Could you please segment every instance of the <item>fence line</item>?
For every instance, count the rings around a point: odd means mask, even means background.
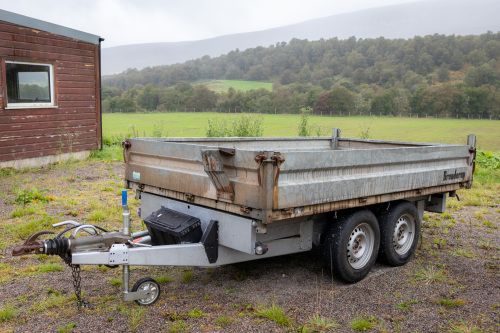
[[[394,115],[393,114],[387,115],[381,113],[377,114],[371,112],[367,113],[359,112],[338,112],[336,113],[332,111],[317,111],[310,114],[314,116],[335,117],[366,117],[389,118],[407,118],[426,119],[424,118],[433,119],[458,119],[481,120],[499,120],[499,118],[495,116],[489,116],[480,115],[476,116],[468,114],[462,116],[457,114],[449,117],[441,117],[425,114],[413,113]],[[212,109],[192,109],[170,110],[155,111],[133,110],[113,110],[102,113],[120,113],[129,114],[133,113],[137,114],[144,113],[206,113],[208,112],[226,114],[241,114],[245,113],[252,114],[300,114],[300,112],[288,112],[283,110],[279,111],[276,109],[273,111],[264,111],[237,109],[225,109],[216,108]]]

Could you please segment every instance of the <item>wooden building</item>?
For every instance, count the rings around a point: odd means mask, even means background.
[[[6,11],[0,9],[0,168],[9,167],[19,168],[40,166],[56,162],[62,159],[73,158],[79,159],[88,156],[92,149],[100,149],[102,136],[100,97],[100,44],[103,39],[98,36]]]

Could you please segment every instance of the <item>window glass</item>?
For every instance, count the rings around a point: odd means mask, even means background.
[[[24,63],[6,62],[6,73],[8,104],[18,105],[21,104],[28,106],[39,106],[52,105],[52,65]]]

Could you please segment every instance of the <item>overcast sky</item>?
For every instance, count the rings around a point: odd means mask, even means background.
[[[229,34],[262,30],[305,21],[316,18],[382,6],[414,2],[419,0],[9,0],[8,0],[0,0],[0,8],[9,11],[94,34],[106,38],[103,47],[108,47],[129,44],[160,42],[173,42],[205,39]]]

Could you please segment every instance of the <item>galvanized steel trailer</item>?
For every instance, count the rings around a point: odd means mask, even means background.
[[[447,196],[455,196],[457,189],[470,188],[473,180],[475,152],[475,135],[468,135],[466,145],[401,142],[342,138],[339,129],[334,129],[332,137],[302,138],[129,138],[123,143],[124,151],[126,188],[136,190],[136,198],[141,200],[140,217],[150,222],[146,231],[131,235],[124,216],[124,231],[100,247],[68,245],[64,250],[73,265],[90,264],[124,265],[124,300],[134,300],[143,305],[152,304],[159,296],[159,285],[151,278],[140,280],[130,292],[128,288],[128,265],[173,265],[209,267],[311,250],[313,246],[323,246],[323,260],[337,278],[349,282],[357,282],[366,276],[377,258],[390,266],[402,265],[409,261],[417,245],[424,210],[444,213]],[[157,238],[162,236],[151,221],[156,220],[161,228],[181,225],[175,221],[196,220],[202,231],[200,240],[190,237],[188,243],[181,240],[159,245]],[[91,235],[84,238],[93,239],[99,235]],[[181,235],[190,235],[187,228]],[[103,238],[110,233],[100,233]]]

